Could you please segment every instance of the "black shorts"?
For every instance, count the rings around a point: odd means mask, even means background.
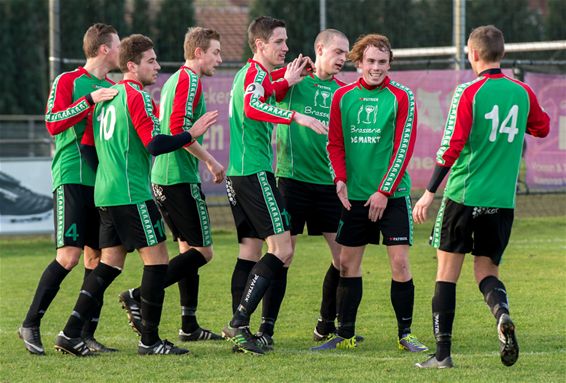
[[[323,233],[336,233],[340,217],[342,205],[336,193],[336,187],[333,185],[323,185],[304,182],[288,178],[278,178],[278,188],[285,201],[286,206],[291,216],[291,235],[302,234],[306,222],[308,235],[320,235]]]
[[[499,265],[504,251],[509,241],[514,217],[514,209],[500,208],[475,207],[462,205],[447,198],[443,198],[432,232],[430,241],[431,245],[442,251],[465,254],[470,252],[474,255],[490,257],[495,265]]]
[[[159,210],[172,233],[175,241],[179,239],[186,242],[191,246],[196,247],[206,247],[212,245],[212,241],[210,221],[206,202],[200,184],[181,183],[173,185],[162,185],[152,184],[152,191]]]
[[[57,187],[53,193],[55,238],[56,248],[67,246],[82,248],[86,246],[99,250],[99,231],[100,221],[98,212],[94,204],[94,187],[77,184],[66,184]]]
[[[264,239],[272,235],[280,234],[290,229],[290,216],[285,207],[284,201],[277,187],[273,173],[264,171],[248,176],[235,176],[227,177],[226,185],[228,197],[236,226],[239,242],[244,238],[257,238]]]
[[[121,245],[126,248],[127,252],[132,252],[133,250],[156,245],[166,240],[164,224],[162,218],[154,201],[151,200],[136,204],[104,207],[99,207],[100,218],[101,222],[100,231],[100,248],[112,247]]]
[[[363,246],[369,244],[379,244],[380,240],[380,232],[383,237],[382,242],[385,246],[402,245],[412,245],[413,241],[413,223],[411,213],[412,212],[410,198],[408,197],[390,198],[380,220],[373,222],[368,218],[369,208],[364,206],[365,201],[350,201],[352,206],[350,211],[343,208],[336,239],[336,242],[342,245],[352,247]]]

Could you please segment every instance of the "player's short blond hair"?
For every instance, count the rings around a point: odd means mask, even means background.
[[[215,40],[220,41],[220,34],[215,30],[209,28],[197,27],[192,27],[188,29],[184,39],[184,58],[187,60],[191,60],[195,58],[195,49],[200,48],[205,52],[210,46],[211,40]]]
[[[478,53],[480,59],[486,62],[492,63],[495,62],[500,62],[505,53],[503,33],[496,26],[491,25],[477,27],[472,31],[469,37],[469,43]]]
[[[116,30],[113,26],[101,23],[96,23],[88,28],[83,37],[83,51],[87,59],[96,57],[98,54],[98,50],[101,45],[106,45],[111,47],[112,39],[112,34],[118,34]]]

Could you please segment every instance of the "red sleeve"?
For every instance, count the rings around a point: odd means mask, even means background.
[[[458,158],[468,139],[473,123],[473,100],[477,92],[486,80],[482,80],[471,85],[466,88],[462,85],[457,87],[452,100],[440,148],[437,153],[436,160],[437,165],[445,167],[451,167]]]
[[[127,104],[129,113],[134,127],[144,146],[147,146],[154,136],[155,135],[160,133],[160,128],[159,121],[154,112],[154,104],[149,94],[140,90],[135,89],[129,84],[125,84],[125,88],[127,93]]]
[[[327,151],[328,151],[331,165],[335,175],[334,180],[335,183],[341,181],[346,182],[347,178],[345,156],[345,149],[342,125],[342,120],[340,106],[341,100],[345,92],[340,89],[335,92],[332,100],[329,121],[329,127]]]
[[[189,130],[195,122],[194,117],[194,113],[202,94],[202,85],[198,77],[192,77],[184,70],[182,70],[176,87],[170,119],[169,123],[169,127],[171,134],[176,135]],[[191,81],[196,81],[196,91],[191,89]],[[190,146],[192,142],[185,145],[185,147]]]
[[[272,81],[276,81],[282,79],[283,79],[287,69],[287,65],[283,67],[272,71],[271,74]]]
[[[273,94],[273,88],[269,79],[269,75],[265,72],[259,72],[256,65],[250,65],[245,77],[244,84],[245,93],[244,94],[244,112],[245,116],[251,119],[259,121],[269,122],[277,124],[289,124],[291,123],[294,112],[282,109],[266,103],[266,100]]]
[[[92,116],[92,112],[87,120],[86,126],[81,140],[81,144],[91,146],[95,146],[93,132]]]
[[[544,111],[540,105],[536,96],[532,90],[527,84],[521,83],[527,92],[529,96],[530,104],[530,108],[527,123],[526,133],[531,135],[535,137],[546,137],[550,130],[550,118],[548,114]]]
[[[83,74],[79,72],[62,73],[54,82],[48,98],[45,115],[46,127],[51,135],[56,135],[75,125],[86,117],[92,110],[92,105],[88,102],[84,96],[73,102],[73,96],[74,82],[76,78]]]
[[[288,81],[284,77],[287,69],[287,65],[283,67],[278,69],[271,72],[271,76],[273,88],[276,97],[276,101],[279,102],[283,100],[290,87]]]
[[[399,88],[392,85],[388,85],[389,90],[395,95],[397,106],[397,111],[395,119],[395,129],[393,141],[393,149],[388,168],[379,186],[378,191],[387,196],[391,196],[396,190],[403,177],[412,156],[417,134],[417,114],[416,103],[413,92],[405,87]]]

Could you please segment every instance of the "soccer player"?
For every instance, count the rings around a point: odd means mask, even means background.
[[[228,326],[223,329],[223,336],[232,341],[238,350],[258,354],[264,353],[249,330],[249,320],[272,280],[281,273],[284,264],[290,262],[293,253],[289,227],[289,216],[277,187],[272,169],[273,157],[271,142],[273,124],[289,124],[293,121],[320,134],[326,133],[327,128],[315,118],[293,111],[281,109],[274,105],[277,96],[299,81],[308,62],[300,56],[276,74],[285,76],[272,83],[272,69],[283,64],[288,48],[286,44],[287,36],[284,22],[270,17],[262,16],[252,21],[248,29],[248,41],[254,55],[236,75],[233,84],[230,105],[230,161],[228,169],[227,191],[235,222],[240,246],[238,258],[232,277],[232,298],[234,315]],[[267,242],[267,253],[261,258],[263,240]]]
[[[213,255],[210,221],[204,195],[201,190],[198,164],[200,160],[204,162],[217,184],[224,180],[225,169],[202,145],[202,137],[184,148],[156,157],[152,170],[153,193],[159,209],[179,246],[180,255],[170,260],[166,287],[178,280],[180,296],[182,326],[179,332],[179,339],[183,341],[222,340],[221,336],[199,326],[196,316],[198,301],[199,278],[198,269],[206,264],[212,259]],[[217,66],[221,63],[220,35],[215,30],[199,27],[188,29],[185,36],[184,45],[185,64],[167,80],[162,89],[160,107],[160,122],[162,133],[178,134],[189,129],[207,111],[200,77],[213,75]],[[120,300],[127,311],[132,327],[141,335],[140,298],[140,288],[127,290],[120,295]],[[187,276],[179,280],[177,273],[186,273]]]
[[[379,244],[380,232],[388,254],[392,275],[390,294],[398,325],[398,347],[412,352],[418,352],[428,350],[411,332],[414,297],[414,288],[409,261],[409,247],[412,243],[412,228],[410,194],[410,179],[406,169],[411,157],[416,136],[417,116],[415,99],[410,89],[388,78],[392,54],[389,40],[384,35],[370,34],[358,39],[348,56],[362,72],[360,79],[337,90],[332,101],[330,115],[328,152],[335,175],[336,191],[343,207],[336,240],[342,246],[340,254],[340,277],[337,290],[338,330],[326,342],[311,350],[349,349],[356,346],[355,331],[356,314],[362,297],[361,261],[367,243]]]
[[[315,340],[324,340],[336,330],[334,322],[336,315],[336,292],[339,276],[339,259],[340,247],[335,240],[342,205],[336,194],[331,167],[326,149],[327,137],[299,127],[294,122],[289,125],[281,124],[277,127],[277,163],[276,174],[279,188],[291,217],[291,235],[294,252],[298,234],[302,234],[306,222],[309,235],[324,235],[332,256],[332,262],[326,274],[323,285],[323,295],[320,312],[320,318],[314,331]],[[290,87],[282,101],[278,104],[281,108],[297,110],[314,117],[328,126],[330,105],[334,92],[345,84],[335,77],[345,64],[349,47],[349,41],[343,33],[334,29],[328,29],[319,33],[314,42],[316,58],[314,66],[316,71],[307,76],[300,82]],[[289,264],[285,264],[280,277],[274,279],[263,300],[262,321],[258,335],[268,343],[274,332],[274,325],[285,291]]]
[[[499,265],[510,236],[514,213],[516,185],[525,133],[538,137],[545,137],[549,131],[549,117],[541,108],[534,93],[526,84],[503,75],[500,68],[500,62],[504,55],[504,37],[501,31],[492,25],[476,27],[468,38],[468,59],[478,79],[459,85],[455,90],[440,147],[436,156],[436,166],[426,190],[415,206],[413,216],[416,223],[423,223],[438,187],[450,169],[451,171],[431,237],[431,243],[437,250],[438,268],[432,306],[436,352],[427,360],[416,365],[421,368],[453,368],[451,356],[451,337],[455,311],[456,287],[466,252],[474,254],[474,274],[480,290],[496,321],[500,345],[500,357],[504,365],[511,366],[517,361],[519,353],[514,324],[510,317],[506,289],[499,277]]]
[[[139,34],[122,39],[119,55],[120,68],[125,78],[112,88],[119,92],[113,100],[97,105],[94,112],[92,133],[94,137],[83,137],[83,143],[91,144],[93,138],[99,163],[96,175],[94,200],[100,214],[101,226],[100,235],[101,261],[86,280],[72,313],[63,331],[57,336],[55,348],[60,351],[78,356],[86,356],[91,354],[80,335],[80,328],[93,307],[98,306],[105,290],[122,271],[127,253],[137,249],[145,265],[141,285],[141,304],[142,330],[138,351],[140,355],[159,354],[183,354],[189,352],[159,337],[158,330],[164,296],[164,286],[167,275],[168,259],[163,222],[151,195],[150,176],[151,155],[158,155],[178,149],[202,135],[216,119],[216,113],[207,113],[186,132],[173,136],[160,134],[160,126],[149,94],[143,91],[143,86],[155,83],[159,68],[151,39]]]
[[[99,218],[93,200],[95,175],[81,154],[79,147],[86,125],[91,123],[91,114],[95,103],[112,99],[118,92],[114,89],[107,89],[114,84],[106,76],[112,70],[118,68],[118,55],[120,42],[116,29],[109,25],[97,23],[88,28],[83,37],[83,49],[86,59],[85,65],[72,71],[63,73],[55,79],[48,100],[45,117],[46,126],[50,134],[54,136],[55,152],[52,164],[53,194],[55,222],[56,258],[45,269],[40,279],[32,302],[18,333],[28,351],[35,355],[45,355],[40,333],[41,320],[58,291],[62,282],[69,272],[78,264],[81,253],[84,248],[84,281],[99,262],[100,254],[98,238],[99,230]],[[116,350],[104,346],[93,337],[98,324],[101,305],[92,313],[92,319],[86,321],[81,333],[87,346],[93,351],[107,352]]]

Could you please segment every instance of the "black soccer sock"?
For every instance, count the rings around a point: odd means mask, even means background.
[[[251,315],[255,310],[260,301],[269,287],[274,276],[278,274],[283,267],[283,262],[274,255],[270,253],[266,253],[259,262],[258,261],[251,271],[239,305],[236,310],[230,323],[231,327],[240,327],[249,325],[249,319]]]
[[[186,333],[191,333],[200,327],[197,320],[196,315],[198,304],[199,280],[199,275],[195,271],[194,275],[186,277],[180,280],[178,284],[180,293],[181,314],[182,330]]]
[[[322,290],[322,299],[320,309],[320,319],[317,325],[317,331],[322,334],[328,334],[336,330],[334,322],[335,322],[337,311],[336,303],[337,289],[340,278],[340,274],[339,270],[335,268],[333,264],[331,263],[324,278]]]
[[[456,283],[437,281],[436,283],[434,296],[432,300],[433,327],[433,331],[436,341],[436,360],[441,361],[451,355],[451,340],[452,328],[455,315],[456,299]]]
[[[391,285],[390,296],[398,324],[398,335],[399,339],[411,333],[412,318],[414,302],[414,285],[412,279],[406,282],[391,281]]]
[[[245,289],[249,274],[253,268],[256,264],[256,262],[242,259],[238,258],[235,265],[231,280],[232,308],[232,312],[235,313],[240,303],[244,289]]]
[[[92,309],[91,315],[90,319],[85,321],[81,332],[81,337],[86,339],[89,338],[93,338],[98,325],[101,311],[103,304],[103,294],[100,298],[100,304]],[[93,269],[84,268],[84,272],[83,285],[80,289],[84,289],[85,285],[85,282],[90,274],[92,273]]]
[[[344,338],[352,338],[355,334],[355,325],[358,308],[362,298],[363,288],[362,277],[340,277],[337,292],[338,325],[337,334]]]
[[[39,326],[42,318],[58,291],[61,283],[69,272],[54,259],[45,269],[39,281],[34,297],[30,306],[23,324],[24,327],[32,327]]]
[[[141,307],[142,327],[141,342],[147,346],[151,346],[160,340],[158,332],[164,298],[164,288],[167,275],[168,264],[160,265],[146,265],[144,268],[140,290],[141,294]]]
[[[479,288],[483,295],[486,303],[489,307],[496,320],[499,321],[500,316],[503,314],[509,314],[509,305],[508,303],[506,289],[503,283],[495,276],[487,276],[479,283]]]
[[[274,332],[274,326],[277,319],[280,308],[285,295],[287,283],[288,267],[283,267],[274,277],[263,298],[262,309],[262,319],[259,331],[260,332],[273,336]]]
[[[90,320],[93,310],[100,306],[103,295],[106,289],[121,272],[121,270],[101,262],[90,274],[84,282],[78,298],[74,308],[63,331],[66,336],[73,338],[80,337],[83,326],[86,321]]]

